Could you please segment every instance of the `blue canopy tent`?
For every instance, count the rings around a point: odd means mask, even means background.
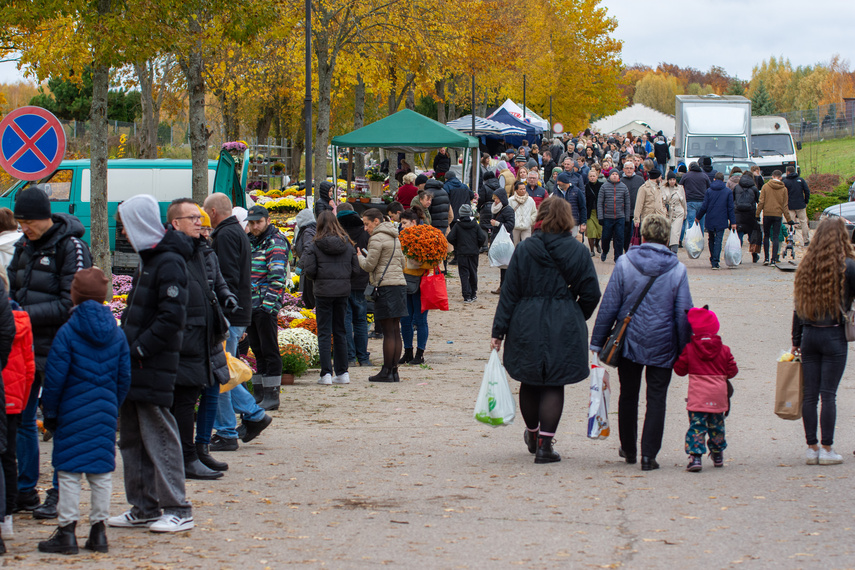
[[[521,128],[525,130],[525,136],[506,136],[505,140],[509,143],[517,147],[521,145],[523,139],[527,139],[531,143],[539,143],[542,135],[543,129],[532,124],[520,120],[513,116],[505,109],[500,109],[488,118],[493,121]]]

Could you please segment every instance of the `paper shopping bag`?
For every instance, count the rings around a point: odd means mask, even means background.
[[[776,394],[775,403],[775,414],[782,419],[791,420],[799,420],[802,416],[803,380],[802,362],[798,361],[777,362]]]

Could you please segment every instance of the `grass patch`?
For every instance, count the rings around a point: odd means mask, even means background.
[[[803,149],[797,153],[802,176],[808,177],[813,174],[837,174],[843,179],[849,179],[855,172],[855,138],[844,138],[803,144]]]

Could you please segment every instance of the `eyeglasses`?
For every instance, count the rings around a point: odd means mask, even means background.
[[[201,215],[190,215],[192,216],[187,216],[172,218],[175,220],[188,219],[194,222],[199,221],[201,221],[202,217]]]

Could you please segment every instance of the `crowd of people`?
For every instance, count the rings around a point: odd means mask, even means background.
[[[9,293],[0,297],[0,362],[7,405],[0,426],[2,538],[13,536],[13,513],[30,512],[35,519],[58,519],[55,533],[37,546],[43,552],[76,554],[81,478],[85,474],[92,494],[86,550],[108,552],[107,527],[139,528],[168,534],[194,528],[193,510],[185,492],[185,479],[223,479],[229,465],[211,453],[233,451],[260,436],[274,419],[266,412],[279,409],[282,367],[277,326],[293,258],[299,272],[303,304],[316,310],[321,385],[350,384],[350,366],[375,366],[368,351],[370,312],[383,348],[369,382],[400,382],[399,366],[424,364],[429,340],[428,316],[420,297],[424,276],[441,268],[416,261],[404,253],[400,231],[426,225],[446,236],[451,265],[458,267],[464,304],[477,300],[479,258],[503,230],[516,245],[509,263],[501,268],[491,347],[504,350],[505,370],[518,382],[525,443],[537,463],[561,461],[553,445],[564,403],[564,388],[589,376],[589,349],[595,357],[621,325],[618,411],[620,458],[645,470],[657,470],[671,373],[689,376],[688,472],[699,472],[708,447],[714,467],[723,467],[726,417],[738,365],[720,337],[715,312],[693,306],[686,269],[676,255],[689,222],[707,227],[712,268],[718,267],[723,231],[729,229],[756,246],[763,239],[766,264],[776,264],[782,219],[800,222],[804,247],[811,242],[804,211],[811,193],[795,171],[763,181],[756,172],[715,172],[707,158],[687,166],[675,164],[663,136],[607,137],[585,132],[575,139],[555,140],[543,150],[527,143],[498,157],[482,156],[478,190],[472,190],[454,174],[444,149],[433,173],[403,173],[394,203],[357,213],[349,203],[337,203],[330,182],[321,183],[317,202],[296,215],[293,240],[278,229],[262,204],[238,213],[227,194],[212,193],[201,206],[186,198],[169,203],[164,224],[156,198],[138,195],[119,204],[116,222],[141,260],[119,324],[107,306],[108,279],[92,262],[81,222],[70,214],[52,214],[48,196],[36,186],[20,191],[13,210],[0,210],[0,276]],[[796,275],[793,350],[803,356],[805,380],[804,417],[808,464],[841,463],[833,448],[836,391],[846,358],[844,315],[855,295],[855,253],[840,219],[821,223]],[[38,407],[46,430],[53,435],[53,483],[43,502],[36,488],[39,478]],[[221,393],[229,378],[228,360],[251,350],[256,361],[251,390],[243,384]],[[118,430],[128,510],[111,518],[109,511]],[[602,293],[593,260],[605,261],[613,248],[615,267]],[[639,443],[637,410],[644,375],[648,402]],[[587,323],[599,307],[590,337]]]

